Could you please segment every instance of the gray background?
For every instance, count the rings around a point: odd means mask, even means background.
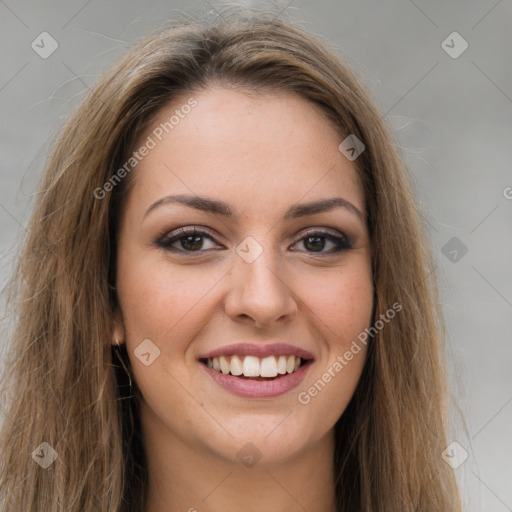
[[[511,0],[450,1],[433,0],[345,1],[324,0],[315,2],[287,1],[257,4],[302,22],[305,27],[335,43],[339,52],[365,80],[388,120],[410,166],[425,215],[425,225],[434,248],[448,333],[448,362],[454,395],[466,418],[467,433],[460,426],[452,437],[470,456],[455,472],[461,484],[468,511],[499,512],[512,511],[512,444],[510,436],[512,420],[512,269],[512,154],[512,4]],[[48,1],[44,2],[0,0],[0,36],[2,51],[0,66],[1,149],[0,166],[0,283],[3,287],[16,256],[18,236],[25,230],[37,182],[55,134],[101,72],[125,52],[131,44],[176,16],[177,11],[213,10],[222,6],[219,2],[154,1],[150,3],[121,0],[102,2],[98,0]],[[43,60],[30,45],[45,30],[60,45],[53,54]],[[470,46],[456,59],[443,50],[442,42],[456,30]],[[459,48],[461,43],[448,39],[446,44]],[[240,2],[253,7],[257,2]]]

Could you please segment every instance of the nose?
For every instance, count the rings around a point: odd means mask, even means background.
[[[296,315],[298,307],[290,283],[282,273],[274,258],[268,253],[271,251],[264,251],[252,264],[242,260],[237,261],[230,272],[230,289],[225,302],[225,312],[233,320],[239,322],[250,322],[260,328],[269,328],[288,321]]]

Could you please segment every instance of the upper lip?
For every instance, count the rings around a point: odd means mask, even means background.
[[[239,343],[224,346],[198,356],[198,359],[207,359],[221,356],[242,355],[248,355],[263,358],[269,356],[290,355],[294,355],[306,360],[313,359],[313,355],[308,351],[292,345],[283,343],[276,343],[263,345],[261,344]]]

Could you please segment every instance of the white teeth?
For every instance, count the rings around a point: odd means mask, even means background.
[[[230,365],[227,360],[225,356],[220,356],[219,360],[222,373],[227,374],[230,372]]]
[[[294,371],[295,367],[295,356],[291,355],[287,357],[287,371],[288,373],[292,373]]]
[[[286,356],[282,355],[280,355],[277,364],[277,370],[279,374],[286,374],[287,370],[287,360]]]
[[[243,371],[242,361],[241,360],[238,356],[234,355],[235,356],[231,356],[230,370],[232,375],[237,376],[242,375]]]
[[[293,355],[269,356],[263,358],[259,358],[255,356],[240,356],[235,355],[231,356],[221,356],[207,359],[206,363],[208,367],[224,374],[230,374],[236,376],[242,375],[246,377],[274,377],[288,373],[292,373],[300,368],[301,362],[301,358]]]
[[[260,362],[258,357],[250,356],[246,356],[243,363],[243,375],[247,377],[256,377],[260,376]]]
[[[263,377],[273,377],[277,376],[278,371],[277,370],[277,364],[276,360],[274,356],[269,356],[261,359],[261,371],[260,375]]]

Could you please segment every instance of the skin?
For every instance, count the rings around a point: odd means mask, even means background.
[[[289,92],[256,97],[239,91],[213,87],[194,96],[199,104],[138,164],[132,189],[123,207],[120,225],[117,285],[120,307],[113,336],[126,343],[135,380],[141,393],[141,424],[150,477],[147,512],[259,510],[327,512],[335,510],[333,470],[334,426],[351,399],[361,374],[366,354],[365,346],[306,406],[298,401],[298,394],[310,388],[371,322],[373,295],[369,236],[364,218],[365,209],[363,190],[354,165],[337,148],[343,139],[316,106]],[[241,398],[220,387],[202,368],[197,356],[227,344],[246,342],[268,344],[275,341],[297,345],[313,353],[315,360],[301,385],[275,398]],[[198,194],[227,202],[237,215],[231,219],[178,204],[161,205],[144,216],[150,205],[168,194]],[[178,227],[209,227],[215,239],[203,238],[198,250],[186,252],[179,240],[172,245],[183,252],[172,252],[154,244],[164,233],[174,233]],[[363,218],[343,207],[294,219],[283,219],[284,212],[293,204],[340,196],[358,208]],[[333,254],[334,243],[327,238],[319,250],[305,238],[305,229],[329,229],[351,238],[353,248]],[[247,236],[252,236],[263,249],[262,255],[249,264],[234,251]],[[160,356],[146,367],[133,353],[146,338],[160,349]],[[250,441],[262,456],[253,467],[245,467],[236,453]],[[160,111],[142,140],[186,102],[189,96]]]

